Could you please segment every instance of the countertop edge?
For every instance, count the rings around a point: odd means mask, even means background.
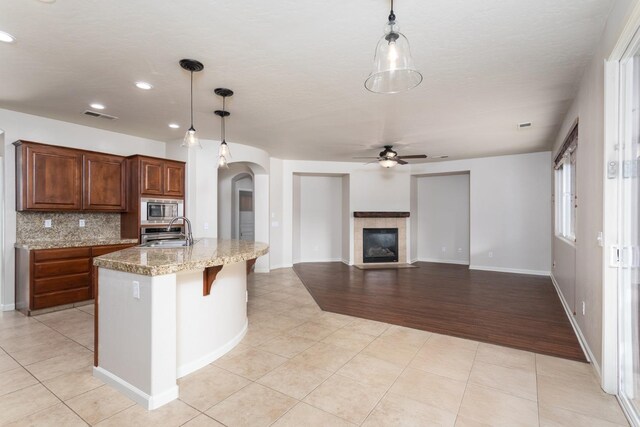
[[[105,259],[101,259],[101,257],[94,258],[93,265],[97,267],[129,273],[153,277],[158,276],[178,273],[184,271],[203,269],[215,266],[231,264],[257,258],[268,253],[269,249],[268,244],[266,247],[252,252],[242,252],[235,255],[219,257],[206,260],[156,266],[142,266],[138,264],[130,263],[123,261],[116,261]]]
[[[31,250],[52,249],[77,248],[82,247],[105,246],[131,244],[137,244],[139,239],[105,239],[103,240],[80,240],[71,242],[49,241],[36,241],[18,242],[14,243],[14,248],[19,249]]]

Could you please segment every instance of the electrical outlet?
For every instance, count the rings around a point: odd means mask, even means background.
[[[86,223],[84,219],[80,219],[79,222],[79,227],[85,227]]]
[[[133,298],[136,299],[140,299],[140,285],[138,281],[133,281]]]
[[[493,258],[493,252],[491,251],[488,252],[488,257],[491,258]]]
[[[441,249],[443,253],[446,252],[446,248],[444,245]]]
[[[50,219],[45,219],[44,222],[44,227],[47,228],[51,228],[52,226],[52,220]]]
[[[586,305],[584,301],[582,301],[582,315],[584,316],[586,313]]]
[[[208,223],[204,223],[204,230],[208,230],[209,229],[209,225]]]

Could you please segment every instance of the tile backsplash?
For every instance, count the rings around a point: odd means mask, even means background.
[[[61,240],[65,241],[72,240],[111,239],[120,238],[120,213],[77,213],[45,212],[16,212],[17,218],[16,242],[23,242],[45,240]],[[45,220],[51,220],[52,228],[44,228]],[[79,227],[79,220],[85,220],[85,227]]]

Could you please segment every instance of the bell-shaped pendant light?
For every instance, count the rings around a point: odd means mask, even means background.
[[[415,87],[420,84],[423,78],[420,72],[415,68],[411,54],[408,40],[399,30],[393,8],[393,0],[391,0],[391,8],[384,34],[376,47],[373,70],[365,82],[365,88],[372,92],[390,94],[406,91]]]
[[[214,94],[221,96],[223,99],[223,110],[216,110],[214,113],[221,118],[221,143],[219,148],[218,157],[218,168],[228,168],[228,162],[231,158],[231,155],[228,144],[226,142],[226,137],[225,118],[230,116],[230,112],[226,111],[225,106],[226,97],[233,95],[233,91],[229,89],[223,88],[218,88],[214,90]]]
[[[193,73],[202,71],[204,67],[203,64],[198,61],[190,59],[184,59],[180,61],[180,66],[184,69],[190,72],[191,78],[191,82],[190,101],[191,105],[190,109],[191,113],[191,123],[189,128],[186,133],[183,141],[182,146],[187,148],[196,147],[202,148],[200,142],[193,124]]]

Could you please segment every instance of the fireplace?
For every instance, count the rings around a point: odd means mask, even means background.
[[[394,262],[398,262],[398,228],[363,228],[363,263]]]

